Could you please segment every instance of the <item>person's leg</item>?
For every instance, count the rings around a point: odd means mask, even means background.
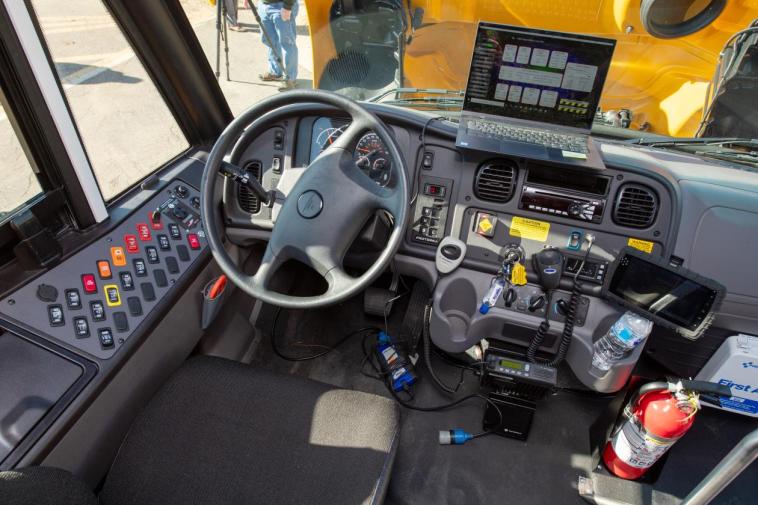
[[[299,7],[298,2],[295,2],[292,9],[291,18],[287,21],[282,20],[281,15],[281,3],[275,4],[280,11],[274,18],[281,46],[283,51],[285,71],[285,80],[293,82],[297,79],[298,65],[298,51],[296,43],[296,18]]]
[[[281,46],[275,22],[275,17],[279,17],[279,13],[278,9],[273,9],[268,5],[260,2],[258,8],[261,21],[261,36],[263,43],[268,47],[268,69],[267,73],[260,76],[262,80],[273,80],[282,78],[284,73],[283,69],[278,65],[276,55],[281,53]],[[271,39],[272,47],[263,32]]]
[[[228,20],[232,28],[238,28],[238,9],[237,0],[224,0],[225,7]]]

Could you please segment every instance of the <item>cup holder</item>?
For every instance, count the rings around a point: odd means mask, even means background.
[[[438,287],[440,294],[435,300],[430,327],[432,338],[437,346],[449,352],[461,352],[471,346],[470,328],[474,317],[477,313],[477,305],[478,295],[474,285],[469,279],[458,277]]]

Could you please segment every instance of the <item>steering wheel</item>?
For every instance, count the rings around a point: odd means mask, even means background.
[[[276,306],[288,308],[313,308],[336,303],[357,294],[369,286],[389,265],[403,238],[406,227],[408,200],[408,170],[396,140],[380,119],[353,100],[329,92],[314,90],[293,90],[263,99],[233,120],[221,134],[210,152],[201,181],[201,215],[210,248],[216,261],[229,280],[251,296]],[[352,118],[349,127],[307,167],[282,204],[259,268],[253,276],[244,273],[226,251],[222,240],[223,224],[216,190],[223,159],[245,130],[247,135],[255,136],[254,120],[283,106],[297,103],[322,104],[335,107]],[[390,238],[375,263],[359,277],[353,277],[346,273],[343,264],[344,255],[370,217],[379,210],[385,210],[394,218]],[[328,289],[320,295],[300,297],[283,294],[269,289],[269,281],[284,261],[295,259],[311,267],[327,281]],[[353,147],[362,134],[369,130],[375,132],[387,148],[392,159],[392,171],[388,184],[380,186],[357,167],[353,158]],[[281,203],[282,195],[278,192],[276,205]]]

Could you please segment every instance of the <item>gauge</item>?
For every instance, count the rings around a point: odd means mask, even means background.
[[[356,166],[369,176],[373,180],[381,186],[385,186],[389,182],[391,171],[391,159],[386,147],[377,134],[372,132],[364,135],[358,142],[355,149],[354,156]]]

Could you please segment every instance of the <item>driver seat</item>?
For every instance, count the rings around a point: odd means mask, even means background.
[[[115,459],[98,498],[72,475],[57,469],[39,467],[0,473],[0,502],[7,504],[50,504],[66,505],[98,503],[102,505],[245,504],[273,503],[376,504],[383,501],[399,439],[399,410],[393,401],[375,395],[342,389],[302,378],[265,371],[220,358],[196,357],[187,361],[160,390],[134,422]]]

